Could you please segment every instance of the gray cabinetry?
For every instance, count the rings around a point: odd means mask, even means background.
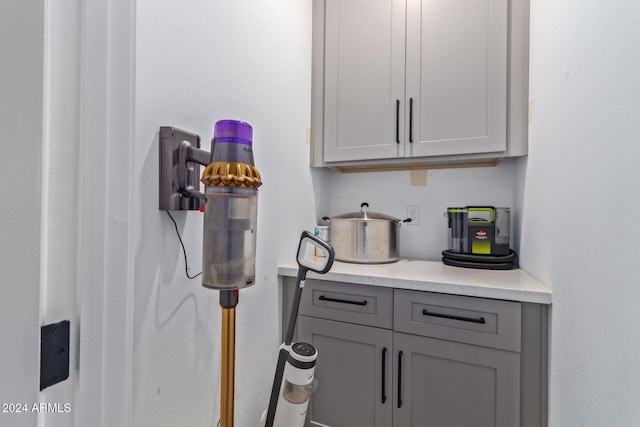
[[[528,15],[528,0],[314,0],[314,20],[312,130],[312,165],[338,168],[395,167],[418,165],[490,162],[500,158],[526,154]]]
[[[312,397],[308,425],[339,427],[369,426],[506,427],[546,427],[546,306],[541,305],[317,280],[307,280],[299,313],[298,340],[310,342],[318,349],[317,376],[320,388]],[[292,294],[294,280],[285,281],[285,298]]]
[[[426,336],[519,352],[521,347],[521,304],[516,302],[485,299],[479,298],[396,289],[394,293],[394,330],[411,334]]]
[[[508,0],[424,0],[407,2],[407,86],[406,93],[407,113],[414,118],[407,124],[409,156],[425,156],[498,152],[506,152],[507,136],[507,80]]]
[[[399,332],[394,333],[394,348],[398,377],[395,393],[398,402],[394,414],[394,425],[405,426],[421,426],[425,425],[446,426],[503,427],[518,426],[519,414],[521,323],[521,303],[395,289],[394,297],[394,330],[422,336],[417,336]]]
[[[315,280],[306,280],[307,284],[303,293],[301,301],[300,313],[309,316],[388,329],[392,329],[393,321],[393,289]]]
[[[391,397],[392,373],[392,334],[391,330],[320,319],[300,315],[299,324],[299,340],[311,343],[318,349],[318,360],[315,374],[319,384],[318,390],[313,394],[310,412],[310,425],[344,426],[355,427],[387,427],[392,425],[392,401]]]
[[[400,376],[394,383],[395,391],[394,426],[485,427],[513,427],[519,424],[519,355],[513,352],[425,337],[419,337],[402,333],[394,333],[394,348],[396,371]]]
[[[399,144],[401,129],[395,126],[405,117],[395,102],[404,99],[405,82],[404,59],[405,44],[404,33],[406,4],[404,0],[326,0],[324,26],[324,127],[325,143],[323,155],[326,162],[397,157],[404,156],[404,144]]]

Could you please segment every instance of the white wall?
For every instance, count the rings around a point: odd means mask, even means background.
[[[0,70],[0,130],[1,137],[0,172],[3,182],[0,188],[2,207],[0,214],[0,279],[0,323],[3,329],[0,371],[0,403],[24,402],[29,405],[38,402],[39,376],[41,213],[42,203],[41,198],[44,85],[44,4],[13,1],[0,5],[0,51],[3,55]],[[37,422],[37,413],[0,413],[0,425],[31,426]]]
[[[550,372],[550,425],[554,427],[577,426],[640,426],[640,368],[638,362],[640,351],[640,309],[640,270],[638,257],[640,253],[640,191],[638,171],[640,123],[640,4],[634,0],[607,2],[574,0],[565,2],[533,1],[531,7],[531,97],[530,152],[526,168],[521,260],[523,267],[550,284],[553,290]]]
[[[321,216],[330,216],[359,211],[361,202],[368,202],[370,211],[387,214],[402,219],[407,218],[407,205],[420,205],[420,225],[402,224],[400,231],[400,256],[431,259],[440,259],[442,250],[447,247],[447,219],[443,216],[448,206],[489,205],[511,208],[512,222],[521,214],[519,207],[516,203],[516,181],[514,177],[517,159],[508,159],[493,167],[450,169],[436,169],[427,171],[427,186],[411,186],[410,171],[356,173],[342,174],[331,171],[329,204]],[[512,227],[512,234],[516,234],[518,227]],[[518,240],[514,235],[514,243]],[[519,247],[512,246],[517,251]]]
[[[241,293],[237,311],[236,426],[255,425],[268,402],[279,342],[279,304],[276,271],[277,263],[294,258],[300,231],[314,227],[317,215],[316,200],[325,201],[326,171],[310,171],[307,132],[310,122],[311,31],[311,2],[290,0],[276,2],[199,0],[187,2],[143,0],[137,1],[136,46],[136,104],[134,181],[135,268],[133,390],[133,426],[216,425],[219,415],[220,316],[217,292],[203,289],[199,281],[185,278],[183,257],[174,229],[166,213],[158,210],[158,127],[168,124],[200,134],[208,151],[214,122],[227,117],[247,121],[254,126],[254,155],[265,184],[259,190],[257,284]],[[187,249],[192,274],[201,271],[202,215],[198,212],[174,214]]]

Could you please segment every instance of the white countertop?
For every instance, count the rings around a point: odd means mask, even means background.
[[[307,277],[325,280],[377,286],[399,288],[495,299],[546,304],[552,304],[552,291],[528,273],[520,269],[510,270],[487,270],[463,268],[444,265],[441,261],[403,259],[391,264],[354,264],[335,261],[330,272],[324,275],[309,272]],[[296,277],[298,269],[296,261],[278,265],[278,275]]]

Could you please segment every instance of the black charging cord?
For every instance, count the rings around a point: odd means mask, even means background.
[[[176,231],[177,236],[181,245],[183,251],[185,263],[185,270],[186,276],[190,279],[194,279],[201,275],[203,273],[201,272],[193,276],[189,275],[189,270],[187,256],[185,247],[179,232],[177,224],[170,212],[167,210],[166,212],[173,223]]]

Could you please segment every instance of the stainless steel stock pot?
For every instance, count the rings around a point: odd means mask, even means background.
[[[387,215],[368,211],[369,204],[365,202],[361,204],[361,211],[349,213],[329,218],[324,216],[323,220],[330,222],[331,243],[335,252],[335,259],[344,262],[369,264],[396,262],[399,258],[399,230],[402,222],[409,222],[410,219],[403,220]]]

